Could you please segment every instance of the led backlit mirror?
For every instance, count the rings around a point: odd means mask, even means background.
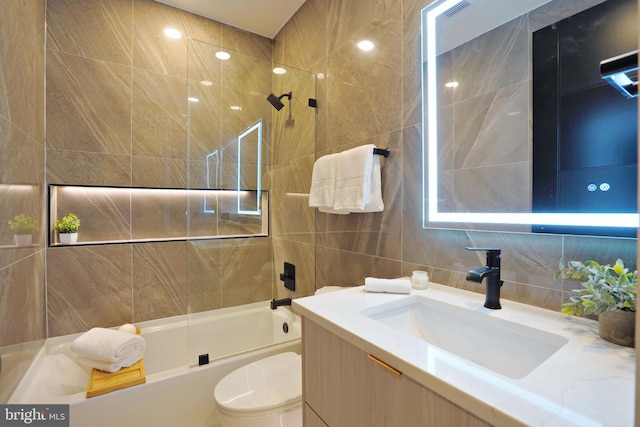
[[[636,198],[637,164],[637,98],[626,100],[600,73],[600,63],[637,48],[637,1],[620,0],[581,2],[580,9],[569,11],[565,0],[439,0],[422,11],[423,48],[422,65],[423,72],[424,226],[547,232],[569,232],[634,236],[639,223]],[[566,93],[586,93],[597,87],[615,105],[630,105],[622,120],[614,123],[607,118],[600,138],[602,146],[583,146],[582,136],[592,133],[600,117],[579,108],[591,104],[576,97],[560,98]],[[591,19],[595,13],[603,13],[609,25],[602,34],[608,39],[578,40],[572,47],[574,56],[533,58],[534,43],[541,45],[554,38],[558,51],[570,51],[563,38],[569,39],[578,19]],[[558,70],[563,60],[565,72],[584,51],[594,51],[599,55],[585,75],[567,76],[556,70],[557,97],[548,102],[536,90],[542,74],[540,70],[550,61]],[[586,161],[591,170],[626,170],[621,176],[613,177],[587,173],[579,179],[564,166],[586,169],[575,165],[580,157],[599,160],[611,157],[611,149],[619,153],[618,143],[625,138],[632,142],[612,165]],[[553,129],[545,132],[560,141],[571,133],[578,142],[573,150],[557,145],[539,146],[541,126],[549,117],[536,121],[536,110],[546,110],[545,102],[560,105],[552,114]],[[550,176],[550,190],[533,180]],[[572,88],[571,83],[590,79],[583,88]],[[577,181],[577,189],[567,191],[565,187],[570,180]],[[552,160],[549,171],[541,166],[540,160]],[[619,193],[618,181],[626,184],[628,193]],[[624,74],[637,80],[637,67]],[[576,199],[577,203],[568,206],[565,199]],[[629,131],[617,133],[624,125]],[[576,123],[584,128],[574,129]],[[594,197],[595,202],[584,203]],[[568,116],[569,124],[562,122]]]

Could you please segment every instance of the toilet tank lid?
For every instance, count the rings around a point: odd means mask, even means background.
[[[302,373],[301,356],[293,352],[284,352],[250,363],[237,369],[226,376],[216,385],[214,392],[215,403],[226,410],[248,412],[259,411],[289,404],[301,400],[302,390]]]

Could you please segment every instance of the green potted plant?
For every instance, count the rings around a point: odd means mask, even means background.
[[[10,229],[14,234],[14,239],[17,246],[27,246],[31,245],[33,238],[33,232],[37,230],[37,222],[33,218],[22,213],[18,214],[13,219],[8,221]]]
[[[60,243],[65,244],[73,244],[77,242],[78,231],[80,224],[80,220],[74,213],[69,213],[69,214],[57,220],[54,228],[59,234],[60,239]]]
[[[584,261],[569,261],[565,267],[561,261],[559,270],[555,274],[555,278],[576,279],[581,282],[582,288],[573,289],[569,302],[563,304],[562,313],[570,315],[598,315],[600,336],[606,340],[626,346],[634,346],[636,300],[637,292],[637,271],[629,272],[622,260],[618,259],[613,266],[609,264],[604,265],[592,260]]]

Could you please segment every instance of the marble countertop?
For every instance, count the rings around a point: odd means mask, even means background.
[[[503,319],[566,337],[569,342],[522,379],[509,378],[371,319],[360,312],[378,305],[411,297],[407,294],[367,293],[362,286],[293,300],[293,310],[368,353],[379,358],[411,378],[491,424],[498,426],[613,426],[632,426],[634,422],[635,400],[635,353],[633,349],[610,344],[599,337],[596,322],[502,299],[502,310],[491,310],[483,307],[484,295],[431,283],[428,290],[412,290],[412,295],[420,295],[449,304],[467,308],[494,318]]]

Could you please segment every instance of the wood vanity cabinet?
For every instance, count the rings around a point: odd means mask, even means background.
[[[392,367],[386,367],[369,358],[368,354],[308,319],[303,317],[302,323],[304,420],[304,427],[398,427],[425,426],[488,427],[487,423],[402,374],[394,371]]]

